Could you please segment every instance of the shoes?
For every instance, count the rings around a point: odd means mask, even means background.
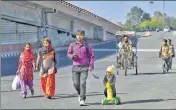
[[[31,94],[33,97],[34,93],[34,89],[31,89]]]
[[[78,101],[80,104],[81,99],[79,94],[78,97]]]
[[[47,96],[48,99],[51,99],[51,96]]]
[[[80,106],[85,106],[86,105],[84,100],[80,100]]]
[[[25,100],[26,96],[24,93],[22,96]]]
[[[80,106],[86,106],[85,101],[86,100],[81,100],[80,95],[78,95],[78,101],[80,104]]]

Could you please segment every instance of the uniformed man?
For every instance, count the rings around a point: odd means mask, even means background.
[[[175,57],[175,53],[174,46],[171,41],[171,39],[168,39],[167,42],[168,42],[169,50],[170,57],[169,60],[169,69],[172,69],[172,58]]]
[[[169,69],[169,60],[170,56],[169,51],[169,47],[167,43],[167,40],[165,39],[163,39],[162,45],[159,52],[159,58],[162,58],[166,64],[167,66],[167,72]]]
[[[123,42],[121,47],[119,51],[120,55],[121,58],[123,52],[124,53],[125,52],[126,53],[127,51],[128,55],[128,56],[132,65],[133,65],[133,55],[132,46],[130,42],[129,41],[129,37],[126,35],[124,35],[124,40],[123,41],[125,42]]]

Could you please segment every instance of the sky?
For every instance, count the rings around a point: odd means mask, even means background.
[[[151,12],[153,17],[154,10],[155,11],[159,11],[163,13],[163,1],[154,1],[154,3],[153,4],[149,4],[149,1],[69,1],[69,3],[73,3],[72,4],[84,9],[85,9],[91,12],[104,18],[110,20],[111,18],[112,22],[120,22],[125,23],[127,14],[133,6],[137,6],[139,7],[146,12],[151,14]],[[169,16],[171,16],[176,17],[176,1],[165,1],[165,10],[164,12]]]

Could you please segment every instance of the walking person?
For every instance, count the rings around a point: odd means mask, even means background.
[[[170,56],[169,61],[169,69],[173,70],[172,69],[172,60],[175,56],[174,44],[173,46],[171,39],[168,39],[167,43],[168,41],[169,51]]]
[[[85,39],[85,32],[81,30],[78,30],[76,34],[77,41],[70,44],[67,54],[68,58],[72,59],[73,61],[72,76],[73,84],[78,94],[78,100],[80,104],[80,106],[84,106],[85,105],[86,95],[86,81],[88,77],[88,71],[90,71],[91,72],[94,68],[94,54],[92,49],[87,43],[84,39]]]
[[[52,46],[52,44],[50,38],[48,38],[48,37],[44,39],[43,44],[43,48],[41,48],[38,54],[38,56],[36,65],[36,69],[37,71],[40,64],[40,71],[41,87],[45,95],[48,99],[50,99],[54,96],[55,92],[55,74],[57,73],[56,64],[56,58],[55,51]]]
[[[24,97],[25,99],[27,94],[27,90],[26,86],[28,86],[31,92],[31,95],[34,95],[33,80],[33,70],[35,69],[34,54],[32,51],[31,44],[27,43],[26,45],[25,43],[24,49],[20,56],[19,60],[19,64],[18,69],[16,73],[16,74],[20,76],[20,82],[22,94],[23,99]]]
[[[169,58],[170,56],[169,51],[169,47],[167,43],[167,40],[165,39],[163,39],[162,45],[159,52],[159,58],[163,58],[161,59],[165,62],[166,66],[165,64],[166,68],[167,73],[169,69]]]

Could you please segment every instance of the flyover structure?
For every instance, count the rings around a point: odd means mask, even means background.
[[[28,42],[32,43],[34,48],[40,46],[40,42],[44,36],[50,36],[54,46],[61,46],[66,45],[73,41],[72,35],[79,29],[83,29],[86,33],[86,37],[90,39],[105,41],[114,39],[116,31],[124,29],[116,24],[109,21],[104,18],[94,14],[92,12],[85,10],[65,1],[2,1],[1,7],[1,27],[2,31],[1,36],[2,41],[1,50],[4,51],[8,51],[17,50],[21,49],[23,44]]]

